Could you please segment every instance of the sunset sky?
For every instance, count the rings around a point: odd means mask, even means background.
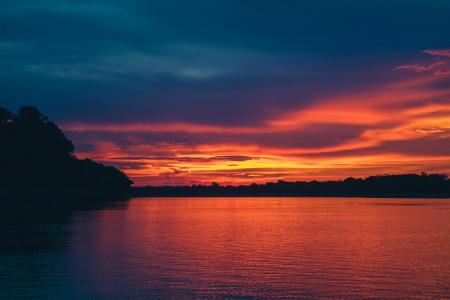
[[[0,6],[0,105],[14,110],[23,105],[35,105],[60,126],[74,143],[77,157],[88,157],[121,168],[139,185],[212,183],[231,184],[285,180],[322,180],[383,174],[430,172],[450,173],[450,0],[333,1],[167,0],[162,1],[134,0],[2,0]]]

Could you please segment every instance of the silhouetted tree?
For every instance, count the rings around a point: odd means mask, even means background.
[[[77,160],[73,153],[74,149],[73,144],[56,125],[45,116],[41,114],[37,108],[30,106],[24,106],[15,114],[1,107],[0,109],[0,196],[22,194],[27,190],[32,195],[49,194],[50,192],[55,194],[70,193],[74,195],[85,195],[92,194],[97,196],[128,193],[132,183],[125,174],[112,167],[108,167],[90,160]]]

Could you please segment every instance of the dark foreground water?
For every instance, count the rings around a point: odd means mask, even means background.
[[[281,198],[151,198],[131,200],[128,205],[120,208],[78,212],[64,220],[44,224],[3,226],[0,253],[0,299],[18,298],[31,299],[112,299],[187,298],[366,298],[450,298],[450,200],[412,199]]]

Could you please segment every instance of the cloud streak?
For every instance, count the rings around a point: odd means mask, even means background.
[[[334,179],[352,175],[359,176],[381,173],[418,172],[422,171],[445,172],[450,170],[450,143],[450,86],[448,78],[436,75],[433,67],[379,86],[315,99],[310,105],[287,112],[280,111],[252,127],[186,123],[109,123],[105,124],[87,123],[67,123],[62,126],[74,138],[93,143],[95,149],[78,155],[90,156],[105,162],[121,167],[139,184],[182,184],[220,182],[231,184],[262,182],[281,179],[295,180],[316,178],[325,179]]]
[[[435,56],[437,56],[450,57],[450,49],[431,49],[427,50],[424,50],[423,52],[430,55]]]

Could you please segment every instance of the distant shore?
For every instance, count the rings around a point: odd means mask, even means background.
[[[154,186],[132,187],[131,197],[356,197],[379,198],[450,198],[450,181],[446,175],[440,174],[423,174],[382,175],[372,176],[362,179],[348,178],[344,180],[319,182],[318,181],[300,182],[302,181],[293,182],[279,181],[274,183],[256,184],[233,186],[223,186],[216,183],[209,185],[175,186]]]
[[[175,195],[166,193],[168,194],[134,195],[130,198],[198,198],[263,198],[360,198],[375,199],[379,198],[390,199],[445,199],[450,199],[450,195],[444,196],[412,195],[408,196],[404,195],[306,195],[302,194],[294,195],[295,194],[289,195],[281,194],[277,195],[273,194],[254,195],[250,194],[245,195],[231,194],[227,195],[223,194],[212,194],[208,195],[190,194],[179,194]]]

